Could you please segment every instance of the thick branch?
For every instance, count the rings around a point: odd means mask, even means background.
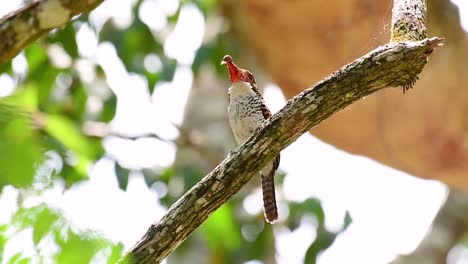
[[[175,203],[158,223],[153,224],[145,235],[127,254],[122,261],[134,261],[138,263],[157,263],[161,261],[181,243],[212,213],[236,193],[265,165],[283,149],[293,142],[304,133],[339,110],[364,97],[385,87],[392,86],[403,86],[413,82],[424,67],[428,55],[443,42],[441,38],[432,38],[417,42],[393,43],[380,47],[359,59],[346,66],[290,100],[283,109],[272,117],[243,144],[229,155],[226,159]]]
[[[394,0],[394,3],[392,13],[392,17],[391,42],[408,41],[417,41],[425,39],[427,35],[426,25],[425,25],[427,9],[426,0]]]
[[[0,64],[3,64],[15,56],[29,44],[53,29],[67,24],[73,17],[82,13],[92,10],[104,1],[102,0],[41,0],[32,2],[0,19]]]

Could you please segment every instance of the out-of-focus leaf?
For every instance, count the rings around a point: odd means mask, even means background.
[[[49,115],[44,117],[45,130],[52,136],[59,140],[63,145],[77,153],[78,155],[82,155],[91,158],[96,156],[96,150],[90,140],[83,135],[78,128],[72,121],[68,119],[63,116],[57,115]]]
[[[82,121],[86,112],[86,108],[87,98],[88,100],[87,92],[85,88],[82,83],[77,81],[78,82],[75,86],[74,84],[71,95],[72,99],[72,109],[73,117],[80,121]]]
[[[180,13],[181,7],[182,5],[179,4],[178,8],[174,14],[168,17],[167,18],[170,25],[170,27],[174,26],[175,23],[177,23]],[[190,2],[188,1],[183,1],[186,2]]]
[[[33,79],[32,83],[34,83],[37,88],[38,94],[38,102],[42,109],[47,109],[49,105],[48,104],[51,98],[51,93],[54,87],[57,77],[60,72],[58,69],[51,67],[46,68],[36,72],[38,76]]]
[[[352,218],[348,211],[347,211],[345,215],[345,217],[343,221],[343,225],[341,231],[343,231],[347,229],[352,222]]]
[[[16,228],[21,230],[35,225],[40,215],[46,211],[51,210],[45,204],[41,204],[39,205],[34,207],[28,208],[23,207],[18,210],[14,215],[12,219],[12,223],[15,227]],[[45,214],[52,215],[56,214],[55,212],[51,211]]]
[[[0,102],[0,153],[4,153],[0,157],[0,187],[9,184],[24,187],[30,185],[34,177],[36,164],[40,163],[43,157],[41,147],[37,140],[35,133],[32,129],[30,120],[26,114],[16,108]]]
[[[225,54],[229,54],[236,57],[236,49],[229,46],[233,44],[226,43],[223,36],[219,36],[212,42],[206,43],[201,46],[196,53],[194,61],[192,65],[192,69],[197,75],[202,64],[210,64],[214,66],[216,73],[221,74],[225,74],[226,68],[222,66],[220,66],[220,62]]]
[[[2,73],[6,73],[11,74],[12,72],[12,62],[11,60],[5,63],[1,64],[0,65],[0,74]]]
[[[49,35],[47,39],[51,42],[56,42],[60,44],[64,49],[71,57],[76,58],[78,57],[78,49],[76,41],[76,31],[74,25],[74,23],[69,23],[63,28],[62,28],[55,33],[57,34]]]
[[[180,171],[175,173],[182,176],[184,180],[184,192],[189,189],[193,187],[204,175],[200,170],[200,169],[193,166],[181,166]]]
[[[25,256],[20,252],[12,256],[8,262],[10,264],[26,264],[31,263],[31,259]]]
[[[203,13],[205,17],[209,14],[216,8],[217,0],[192,0]]]
[[[31,208],[21,207],[14,215],[10,227],[14,227],[16,234],[27,228],[33,228],[33,240],[37,251],[40,255],[42,249],[37,245],[46,234],[51,234],[58,249],[57,253],[54,257],[57,263],[88,263],[98,252],[102,251],[106,253],[107,259],[101,259],[108,263],[115,263],[122,254],[123,250],[123,245],[119,243],[115,245],[109,241],[93,234],[78,232],[73,228],[71,228],[68,222],[59,211],[52,209],[45,204],[41,204]],[[22,255],[16,254],[12,262],[11,258],[8,263],[30,263],[28,262],[16,262],[23,261]],[[2,235],[6,231],[0,227],[0,250],[2,247]],[[0,253],[0,260],[2,256]]]
[[[268,224],[265,224],[261,218],[261,223],[263,226],[261,231],[258,235],[255,241],[249,242],[244,244],[242,248],[237,252],[238,258],[244,262],[250,260],[255,260],[262,259],[268,256],[274,252],[274,238],[272,225]]]
[[[117,51],[120,58],[125,65],[127,70],[133,72],[142,73],[144,69],[143,64],[143,60],[146,54],[153,52],[160,53],[163,49],[162,44],[155,40],[149,28],[135,16],[133,24],[129,28],[124,31],[116,30],[110,21],[105,24],[100,34],[100,42],[109,41],[113,43]]]
[[[290,212],[287,224],[290,230],[294,230],[299,226],[302,216],[306,214],[313,214],[317,219],[318,225],[323,225],[325,221],[325,217],[321,203],[318,199],[311,198],[299,203],[291,203],[289,207]]]
[[[159,177],[162,181],[167,182],[165,183],[169,182],[170,178],[174,176],[175,172],[174,167],[172,166],[165,168],[162,172]]]
[[[87,174],[82,172],[81,170],[76,168],[75,166],[71,166],[67,164],[65,164],[60,175],[65,181],[66,188],[72,187],[71,186],[75,183],[81,181],[87,178]]]
[[[38,109],[38,101],[37,90],[35,86],[30,84],[30,85],[25,86],[21,89],[17,90],[10,96],[1,99],[1,101],[13,106],[17,109],[15,111],[21,110],[24,111],[33,112]]]
[[[318,256],[321,252],[328,248],[334,241],[336,237],[336,234],[325,232],[327,233],[323,233],[317,234],[316,240],[310,245],[306,252],[304,263],[306,263],[315,264]]]
[[[100,117],[100,121],[106,122],[106,123],[111,121],[114,118],[116,109],[117,101],[117,100],[116,96],[111,96],[110,98],[105,101],[103,107]]]
[[[111,247],[111,252],[109,255],[107,263],[110,264],[112,264],[117,263],[117,262],[122,256],[124,252],[124,245],[121,243],[119,243]]]
[[[44,63],[48,60],[48,57],[46,51],[43,47],[41,47],[39,42],[34,42],[33,44],[29,45],[28,46],[25,50],[25,54],[28,64],[28,75],[30,75],[41,76],[36,73],[44,69],[43,67]],[[50,64],[49,67],[53,67]]]
[[[162,76],[162,80],[169,81],[170,81],[173,79],[175,71],[177,64],[175,60],[165,60],[164,62],[163,60]]]
[[[212,52],[213,49],[208,45],[203,45],[197,50],[196,55],[194,61],[192,65],[192,70],[197,74],[202,64],[210,60],[211,56],[213,55]],[[218,66],[215,67],[219,68]]]
[[[161,80],[161,73],[151,73],[147,71],[145,71],[144,74],[148,82],[148,85],[150,94],[152,94],[154,90],[155,86],[155,84]]]
[[[98,251],[104,247],[104,242],[97,239],[93,239],[83,236],[78,235],[71,230],[68,230],[66,237],[63,244],[59,242],[58,245],[62,250],[55,256],[57,263],[89,263],[94,256]]]
[[[36,246],[38,245],[38,244],[42,239],[46,235],[50,232],[54,224],[59,218],[59,214],[55,212],[54,212],[47,207],[43,206],[36,216],[35,219],[33,234],[33,241]]]
[[[124,168],[117,162],[115,162],[115,171],[120,189],[126,191],[128,184],[130,171],[128,169]]]
[[[235,222],[234,219],[232,206],[228,203],[227,203],[214,212],[201,226],[200,229],[203,234],[208,246],[213,250],[219,253],[226,250],[231,251],[239,247],[242,239],[240,235],[241,231],[239,227]]]
[[[327,249],[332,245],[339,234],[346,230],[346,229],[352,221],[351,217],[347,211],[343,220],[343,225],[341,229],[336,233],[328,231],[325,226],[325,221],[324,217],[318,217],[319,221],[316,230],[316,238],[306,251],[305,259],[305,263],[316,263],[317,258],[319,254]],[[318,210],[322,212],[322,209]]]
[[[63,178],[67,181],[67,187],[74,183],[87,177],[88,166],[96,159],[103,154],[103,149],[100,140],[86,137],[82,134],[77,126],[69,119],[60,115],[49,115],[44,117],[44,128],[47,133],[58,141],[67,149],[72,150],[73,154],[70,159],[67,159],[61,174]]]
[[[3,263],[3,254],[5,246],[8,240],[8,238],[6,234],[7,229],[8,229],[7,225],[0,225],[0,263]]]
[[[143,169],[142,171],[146,185],[149,187],[150,187],[156,182],[159,177],[153,170],[149,169]]]

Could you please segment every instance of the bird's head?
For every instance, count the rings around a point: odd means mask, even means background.
[[[241,81],[249,83],[254,87],[256,87],[256,82],[255,78],[251,72],[247,70],[238,67],[233,61],[232,57],[229,55],[224,55],[222,62],[221,60],[221,65],[226,65],[229,71],[230,79],[230,83],[232,84]]]

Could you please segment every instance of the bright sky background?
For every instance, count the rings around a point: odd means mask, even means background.
[[[299,201],[311,196],[321,199],[325,208],[328,227],[333,230],[339,229],[346,209],[350,211],[353,222],[346,232],[337,239],[334,245],[319,258],[320,264],[339,263],[388,263],[396,254],[407,253],[414,249],[427,231],[434,216],[446,197],[446,188],[438,182],[418,179],[363,157],[348,154],[320,141],[307,133],[282,152],[282,160],[280,168],[289,174],[279,192],[279,201],[285,199]],[[172,82],[160,83],[152,96],[143,77],[127,72],[111,43],[98,43],[95,34],[85,25],[78,32],[79,53],[83,58],[76,66],[84,79],[93,79],[86,70],[89,65],[100,64],[108,78],[107,83],[118,97],[117,115],[112,122],[113,129],[125,133],[156,132],[167,139],[177,138],[177,130],[170,124],[181,124],[183,111],[193,79],[190,67],[205,31],[203,14],[194,6],[187,3],[182,9],[177,25],[165,42],[164,50],[167,55],[176,59],[179,64]],[[126,193],[120,190],[114,174],[113,161],[103,157],[90,171],[90,181],[79,184],[67,191],[59,184],[39,197],[32,197],[26,200],[26,204],[31,206],[44,202],[54,207],[62,209],[67,217],[79,228],[96,230],[114,241],[122,241],[128,249],[143,235],[151,223],[159,219],[167,209],[160,205],[159,198],[168,193],[163,184],[151,191],[147,188],[142,176],[137,174],[131,177]],[[103,144],[109,153],[129,167],[154,166],[166,167],[175,160],[175,145],[153,139],[128,142],[114,138],[107,138]],[[300,263],[307,247],[314,238],[310,236],[314,229],[311,221],[304,221],[300,228],[292,233],[277,225],[274,231],[277,236],[277,258],[279,263]],[[91,14],[90,19],[95,26],[102,25],[108,18],[124,29],[131,21],[130,7],[135,0],[107,0]],[[176,11],[178,0],[146,0],[139,16],[154,32],[163,29],[168,21],[164,18]],[[6,186],[0,198],[0,223],[8,223],[14,211],[18,190]],[[30,229],[7,245],[4,263],[20,247],[33,255]],[[266,87],[265,98],[272,111],[276,113],[286,102],[278,88],[272,84]],[[262,209],[260,190],[247,197],[246,210],[251,213],[260,213]],[[145,67],[158,72],[162,64],[155,53],[144,60]],[[2,0],[0,8],[0,16],[18,7],[20,0]],[[67,56],[59,48],[51,51],[58,65],[67,68]],[[4,75],[0,75],[0,86],[5,87],[2,93],[7,94],[13,90],[14,82]],[[453,1],[462,6],[462,24],[468,29],[468,2],[461,0]],[[20,56],[13,61],[19,72],[25,63],[24,56]],[[285,219],[288,214],[286,207],[280,205],[280,216]],[[306,162],[300,157],[305,155],[315,162]],[[159,14],[147,13],[148,8]]]

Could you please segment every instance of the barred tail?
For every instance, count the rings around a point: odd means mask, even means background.
[[[273,222],[278,219],[278,212],[276,203],[275,192],[274,178],[275,170],[273,170],[268,174],[270,175],[265,175],[261,174],[262,182],[263,199],[264,205],[264,214],[267,222],[271,223],[275,223]]]

